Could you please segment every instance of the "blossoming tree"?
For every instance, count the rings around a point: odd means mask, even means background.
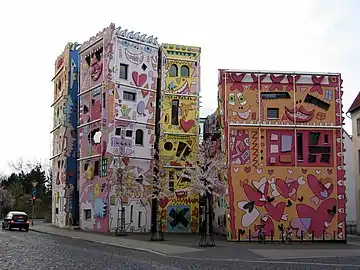
[[[226,168],[225,155],[216,147],[217,143],[208,138],[201,143],[195,157],[196,162],[191,166],[185,168],[183,176],[190,179],[189,186],[185,189],[189,195],[194,194],[199,194],[206,197],[204,224],[205,229],[203,231],[199,245],[202,246],[215,246],[215,242],[213,236],[213,226],[212,222],[213,210],[213,196],[220,197],[225,195],[227,188],[226,182],[221,179]]]

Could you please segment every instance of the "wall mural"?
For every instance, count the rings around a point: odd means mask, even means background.
[[[228,173],[229,183],[229,200],[228,211],[231,219],[227,222],[229,240],[236,240],[240,234],[240,239],[256,238],[261,224],[265,229],[265,233],[268,238],[273,234],[274,239],[278,240],[282,228],[290,227],[297,239],[311,240],[311,238],[345,240],[345,193],[343,161],[344,148],[341,127],[343,123],[341,100],[342,93],[340,76],[283,75],[265,74],[221,73],[220,88],[220,98],[221,114],[226,122],[223,130],[224,138],[224,146],[230,144],[226,148],[230,164]],[[235,123],[286,125],[282,127],[250,126],[245,128],[237,127]],[[225,75],[227,97],[224,97],[224,89]],[[296,130],[287,124],[298,124]],[[317,125],[309,129],[302,125]]]
[[[197,195],[193,197],[186,197],[182,198],[170,199],[165,198],[160,200],[159,203],[162,225],[162,231],[172,232],[195,233],[198,231],[199,221],[198,222],[199,214],[199,199]]]
[[[76,158],[77,146],[77,136],[76,132],[77,120],[77,109],[75,105],[78,89],[77,77],[78,69],[78,43],[68,43],[62,55],[57,58],[55,65],[54,90],[54,112],[53,149],[52,172],[54,184],[53,194],[54,200],[54,204],[53,208],[57,208],[57,211],[53,210],[53,223],[61,227],[71,224],[73,219],[76,218],[77,202],[73,199],[75,195],[77,179],[77,162]],[[71,186],[71,190],[68,188]]]
[[[83,158],[79,163],[80,193],[79,197],[80,205],[80,228],[87,230],[91,230],[104,232],[108,232],[109,228],[109,195],[111,187],[109,183],[110,177],[112,173],[110,166],[111,161],[106,152],[108,141],[109,128],[107,124],[107,115],[106,106],[101,106],[101,101],[105,92],[105,97],[104,102],[106,102],[106,91],[110,89],[111,76],[108,67],[113,56],[113,34],[115,26],[113,23],[88,41],[82,44],[83,50],[80,55],[80,85],[81,85],[79,101],[80,107],[80,121],[83,125],[79,130],[79,136],[80,158]],[[81,94],[91,88],[91,91]]]
[[[163,44],[161,48],[162,68],[160,107],[160,137],[159,146],[160,156],[164,162],[170,182],[173,182],[175,193],[177,198],[170,201],[163,199],[160,204],[162,219],[167,221],[163,223],[163,231],[174,232],[197,232],[198,228],[198,219],[199,205],[197,197],[190,197],[183,189],[189,186],[189,180],[181,176],[183,166],[190,166],[194,158],[194,151],[196,151],[199,143],[198,139],[199,129],[199,90],[200,48],[169,44]]]

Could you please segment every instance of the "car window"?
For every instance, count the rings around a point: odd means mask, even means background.
[[[6,217],[6,219],[11,219],[12,215],[11,213],[8,213]]]
[[[14,220],[27,220],[27,216],[22,214],[15,214],[17,215],[13,215],[12,218]]]

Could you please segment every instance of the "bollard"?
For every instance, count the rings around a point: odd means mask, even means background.
[[[325,241],[325,231],[324,229],[322,236],[323,234],[323,241]]]
[[[312,232],[312,242],[314,242],[314,232]]]
[[[333,234],[333,239],[335,242],[336,238],[336,231],[334,229]]]
[[[273,230],[271,230],[271,243],[273,243],[273,237],[274,235]]]
[[[240,232],[240,228],[238,231],[238,242],[240,242],[240,237],[241,233]]]
[[[249,240],[250,244],[252,240],[251,237],[251,229],[249,229]]]
[[[301,243],[303,243],[303,231],[301,231],[301,235],[300,240],[301,238]]]

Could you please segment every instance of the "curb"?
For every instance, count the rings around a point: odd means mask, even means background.
[[[90,240],[81,238],[76,236],[72,236],[64,235],[54,232],[43,231],[35,228],[29,228],[30,231],[32,231],[44,234],[54,235],[68,238],[85,241],[95,243],[101,244],[118,247],[126,249],[135,251],[146,252],[161,256],[168,257],[173,257],[169,255],[164,253],[163,253],[150,249],[146,249],[134,247],[131,247],[124,245],[112,243],[100,241]]]

